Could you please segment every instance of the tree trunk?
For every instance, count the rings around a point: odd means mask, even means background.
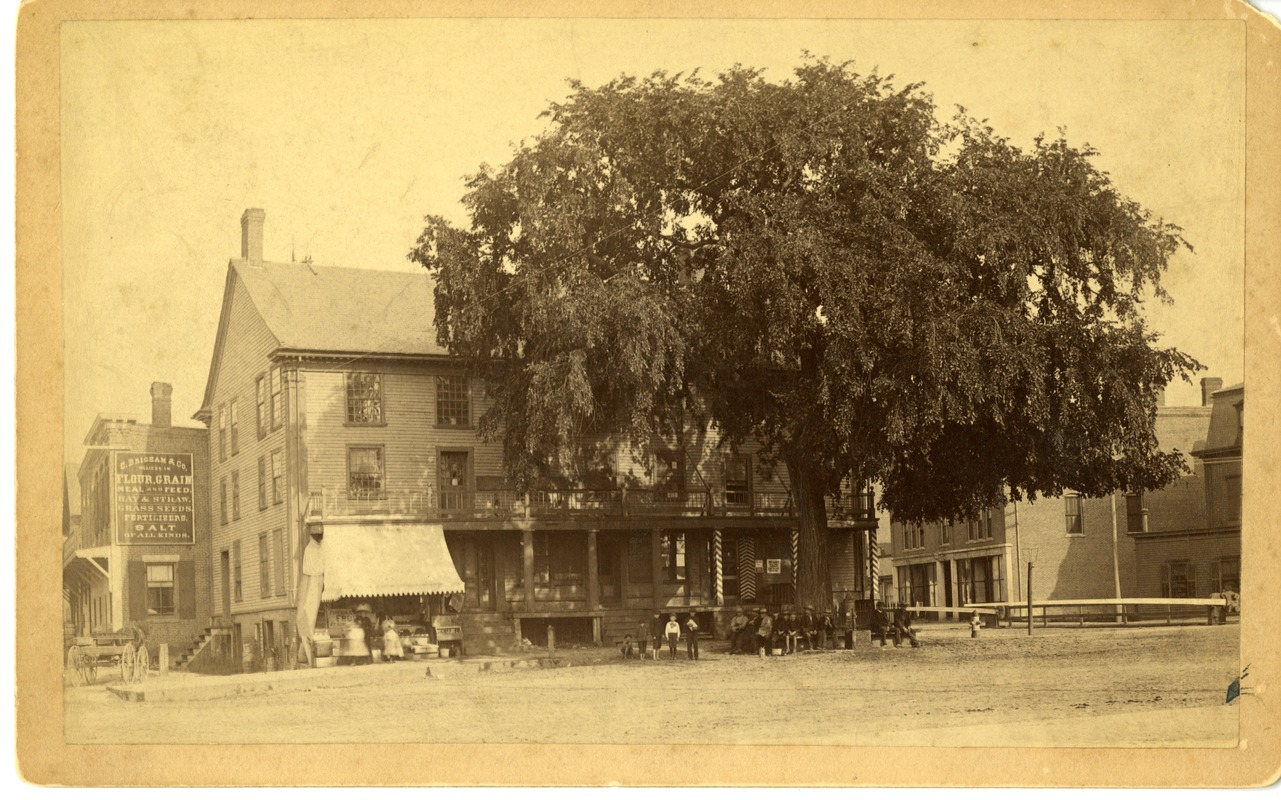
[[[827,609],[832,603],[828,556],[828,532],[824,489],[821,482],[799,459],[787,459],[792,495],[797,508],[799,542],[798,547],[798,563],[793,565],[796,578],[796,603],[801,607],[812,605],[819,611]]]

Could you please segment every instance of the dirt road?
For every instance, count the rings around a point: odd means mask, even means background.
[[[1017,630],[987,631],[976,641],[953,629],[926,630],[922,649],[865,647],[856,650],[763,659],[723,655],[723,644],[706,647],[703,660],[647,662],[613,660],[594,666],[426,679],[422,663],[355,667],[368,682],[342,689],[303,689],[205,701],[126,703],[97,686],[67,690],[66,738],[73,743],[443,742],[929,744],[960,746],[1134,746],[1161,743],[1204,746],[1235,746],[1237,705],[1224,706],[1225,687],[1238,675],[1238,626],[1122,629],[1038,629],[1032,638]]]

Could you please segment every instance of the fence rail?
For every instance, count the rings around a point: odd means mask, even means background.
[[[605,517],[746,517],[785,518],[797,515],[789,492],[754,492],[746,496],[734,495],[735,502],[727,502],[725,493],[715,491],[683,492],[649,489],[590,490],[580,489],[525,492],[506,490],[450,491],[415,490],[355,493],[344,490],[325,488],[310,495],[307,516],[312,519],[377,516],[440,520],[463,519],[561,519],[579,516]],[[854,521],[873,520],[872,496],[868,493],[827,500],[828,519]]]

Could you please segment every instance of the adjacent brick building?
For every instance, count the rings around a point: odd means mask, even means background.
[[[86,455],[77,472],[80,524],[69,527],[63,542],[63,591],[74,636],[88,636],[116,632],[136,622],[145,622],[154,655],[159,644],[167,644],[173,660],[192,648],[205,632],[210,618],[210,546],[208,430],[171,425],[171,386],[162,382],[152,384],[152,417],[149,424],[129,414],[99,414],[85,439]]]

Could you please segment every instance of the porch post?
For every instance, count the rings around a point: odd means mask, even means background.
[[[661,545],[661,530],[656,528],[650,530],[652,567],[652,591],[655,608],[663,606],[666,602],[660,602],[662,597],[663,571]]]
[[[723,578],[722,532],[714,529],[712,543],[713,565],[713,586],[714,604],[718,607],[724,606]]]
[[[599,584],[597,530],[587,530],[587,563],[586,580],[587,602],[589,610],[597,610],[600,606],[600,589]]]
[[[958,607],[964,605],[961,601],[960,588],[957,578],[958,577],[957,568],[957,561],[953,558],[945,562],[950,573],[952,590],[953,605]]]
[[[523,557],[524,605],[525,611],[534,611],[534,551],[533,530],[525,529],[522,533]]]

